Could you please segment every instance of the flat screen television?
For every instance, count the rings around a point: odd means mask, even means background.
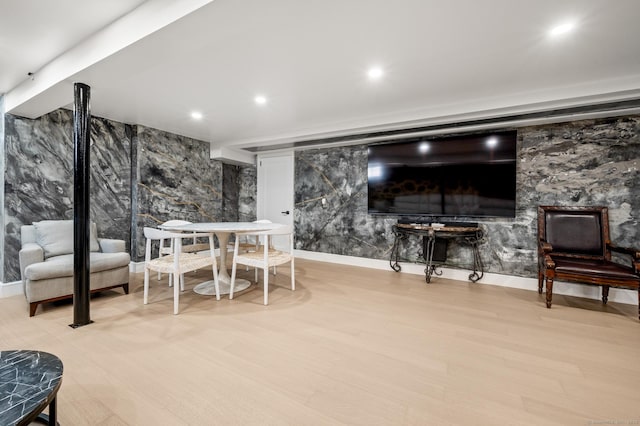
[[[416,216],[515,217],[516,185],[516,151],[517,133],[515,130],[434,138],[425,138],[368,146],[368,213],[373,214]]]

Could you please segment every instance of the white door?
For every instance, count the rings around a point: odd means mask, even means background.
[[[294,196],[293,189],[294,159],[293,152],[286,153],[257,155],[257,219],[267,219],[275,223],[279,223],[293,225],[293,216]]]

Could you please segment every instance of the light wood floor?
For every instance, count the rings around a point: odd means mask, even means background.
[[[142,305],[142,274],[132,274],[132,293],[126,296],[117,290],[92,299],[91,316],[95,323],[73,330],[68,325],[74,320],[71,304],[46,305],[31,319],[23,296],[0,299],[0,349],[38,349],[58,355],[64,363],[63,383],[57,399],[60,425],[558,425],[637,424],[640,420],[640,327],[636,306],[611,303],[604,307],[597,301],[555,296],[553,309],[548,310],[537,292],[435,278],[428,286],[422,276],[299,260],[296,269],[297,291],[290,292],[287,267],[279,269],[267,308],[262,305],[262,289],[254,285],[231,301],[196,295],[189,289],[208,276],[203,272],[187,275],[187,290],[181,297],[181,314],[172,316],[172,294],[165,281],[152,281],[150,305]]]

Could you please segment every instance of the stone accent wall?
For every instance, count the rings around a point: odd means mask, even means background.
[[[252,221],[256,220],[256,208],[257,182],[256,167],[252,166],[242,166],[227,164],[223,164],[223,207],[224,221],[234,222],[243,221]]]
[[[20,279],[18,252],[20,248],[20,226],[44,219],[73,219],[73,178],[74,172],[73,119],[71,110],[60,109],[35,120],[5,114],[5,159],[6,163],[4,193],[5,198],[4,209],[5,242],[4,261],[5,273],[3,281],[8,282]],[[130,190],[130,158],[131,142],[126,133],[125,124],[94,117],[91,121],[90,170],[91,220],[97,223],[100,236],[129,240],[131,207]]]
[[[526,127],[518,129],[517,211],[515,219],[479,219],[487,237],[480,247],[486,271],[526,277],[536,277],[536,207],[541,204],[588,205],[606,205],[610,207],[611,236],[620,245],[638,246],[640,234],[638,220],[640,209],[638,163],[640,156],[640,115]],[[141,126],[133,126],[94,117],[91,122],[91,217],[97,222],[101,235],[132,242],[129,247],[134,262],[143,259],[143,226],[153,226],[170,219],[180,218],[192,221],[255,220],[256,202],[256,168],[225,165],[209,158],[208,143]],[[391,229],[398,217],[367,215],[367,154],[365,145],[298,151],[295,156],[295,203],[296,249],[388,260],[393,240]],[[60,109],[35,120],[5,114],[4,235],[4,282],[19,280],[18,251],[20,247],[20,226],[37,220],[72,218],[73,200],[73,141],[71,111]],[[471,251],[461,243],[451,241],[447,264],[464,269],[471,265]],[[415,259],[420,249],[416,243],[406,250],[407,257]]]
[[[91,220],[97,222],[100,236],[125,240],[133,261],[142,261],[144,256],[143,226],[155,226],[169,219],[182,219],[195,222],[220,221],[233,214],[235,220],[254,220],[256,177],[255,167],[224,167],[230,173],[223,183],[223,163],[210,159],[209,143],[180,136],[143,126],[133,126],[93,116],[91,123],[90,174],[91,195],[90,208]],[[73,219],[73,118],[71,110],[60,109],[35,120],[5,114],[5,152],[6,170],[4,176],[4,272],[1,282],[12,282],[20,279],[18,252],[20,248],[20,226],[44,219]],[[236,194],[223,206],[222,193]]]
[[[163,222],[174,219],[187,220],[193,222],[214,222],[223,220],[222,197],[222,162],[210,159],[209,142],[204,142],[142,126],[136,126],[138,167],[136,222],[137,230],[137,246],[131,257],[138,261],[144,259],[144,240],[143,228],[147,226],[156,227]]]
[[[456,218],[480,223],[487,236],[480,248],[486,271],[526,277],[535,277],[537,273],[537,205],[605,205],[609,207],[612,239],[621,245],[638,246],[640,231],[638,220],[640,216],[640,178],[638,172],[640,153],[640,116],[630,116],[518,128],[518,153],[516,215],[514,219]],[[296,249],[387,260],[394,240],[391,226],[397,222],[397,216],[367,216],[367,157],[366,145],[298,151],[295,158]],[[468,269],[472,262],[471,251],[460,242],[449,241],[448,266]],[[417,259],[420,248],[416,241],[404,253],[411,260]],[[323,208],[322,197],[328,201]]]

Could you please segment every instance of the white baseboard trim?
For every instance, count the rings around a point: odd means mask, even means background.
[[[389,260],[372,259],[300,250],[295,250],[295,254],[298,258],[331,263],[349,265],[391,271]],[[485,272],[483,278],[476,284],[491,285],[521,289],[537,292],[538,284],[537,278],[530,278]],[[553,293],[570,296],[601,300],[601,286],[595,286],[555,281],[553,288]],[[638,293],[634,290],[610,288],[609,301],[634,305],[638,305]],[[439,276],[432,276],[432,282],[437,282],[436,279],[442,278],[467,281],[471,270],[466,270],[443,268],[438,269],[443,273]],[[420,264],[401,262],[401,273],[406,273],[422,275],[424,280],[424,265]]]
[[[18,295],[23,294],[22,283],[21,281],[15,281],[13,282],[4,283],[0,282],[0,298],[9,297]]]
[[[141,262],[131,262],[130,265],[130,272],[133,273],[137,273],[144,272],[144,261],[139,261]]]
[[[341,264],[390,271],[389,261],[385,260],[365,258],[301,250],[295,250],[295,254],[298,258],[330,263]],[[537,292],[537,278],[530,278],[485,272],[483,278],[476,284],[491,285],[521,289]],[[554,294],[558,294],[601,300],[601,288],[597,286],[582,285],[556,281],[554,285]],[[610,288],[609,301],[634,305],[638,305],[638,296],[636,291],[623,289]],[[442,275],[432,277],[433,282],[440,278],[467,281],[470,271],[457,269],[440,268]],[[22,285],[20,281],[5,283],[0,283],[0,298],[22,294]],[[424,265],[401,262],[401,273],[406,273],[424,276]],[[130,263],[130,272],[135,273],[144,272],[144,261]]]

